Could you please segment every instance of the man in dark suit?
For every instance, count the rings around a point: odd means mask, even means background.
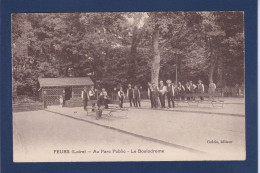
[[[132,107],[132,103],[133,103],[135,107],[134,96],[133,98],[134,94],[133,93],[134,91],[130,83],[128,86],[127,92],[127,96],[129,99],[130,103],[130,107]]]
[[[85,86],[84,89],[81,94],[81,97],[83,101],[83,106],[84,110],[87,110],[87,103],[89,99],[88,97],[89,97],[87,92],[87,88]]]
[[[171,80],[168,80],[166,81],[167,85],[167,93],[168,107],[171,108],[171,103],[172,101],[172,106],[174,109],[175,106],[174,101],[175,91],[175,87],[173,85]]]

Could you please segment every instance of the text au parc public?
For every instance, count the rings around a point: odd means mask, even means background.
[[[102,149],[100,150],[53,150],[53,153],[56,154],[88,154],[86,153],[91,154],[91,153],[96,154],[112,154],[129,153],[164,153],[164,150],[148,149],[134,149],[128,150],[120,149],[116,149],[106,150]]]

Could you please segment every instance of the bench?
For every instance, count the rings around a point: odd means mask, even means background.
[[[91,112],[95,112],[96,114],[96,119],[98,119],[103,115],[112,116],[114,112],[124,112],[123,117],[127,117],[128,111],[128,109],[126,108],[120,108],[119,104],[119,100],[109,100],[108,103],[108,109],[105,109],[104,106],[101,106],[101,109],[97,107],[97,100],[92,100],[88,102],[87,109],[87,116],[90,112],[88,111],[91,110]],[[94,102],[95,104],[95,105],[93,108],[92,105]]]
[[[176,105],[178,105],[180,103],[186,103],[191,107],[198,107],[199,103],[203,103],[208,102],[214,107],[219,107],[223,108],[224,102],[225,101],[221,99],[221,93],[216,92],[214,95],[212,95],[208,93],[193,93],[177,95],[181,98],[183,97],[185,98],[189,97],[191,99],[189,100],[185,100],[175,99]],[[199,98],[201,97],[205,98],[202,100]],[[212,98],[214,99],[209,99]]]

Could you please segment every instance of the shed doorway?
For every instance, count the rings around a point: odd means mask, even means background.
[[[65,100],[70,100],[72,96],[72,87],[65,87]]]

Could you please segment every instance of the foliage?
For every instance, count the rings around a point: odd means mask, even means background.
[[[109,88],[117,87],[120,85],[125,86],[130,83],[146,86],[147,82],[152,80],[167,79],[175,80],[177,67],[178,80],[183,81],[202,79],[206,85],[212,78],[219,86],[240,84],[244,82],[244,29],[243,12],[150,12],[148,13],[38,13],[18,13],[12,15],[12,40],[13,86],[28,95],[36,95],[39,88],[37,81],[38,77],[67,77],[72,76],[79,77],[90,76],[94,81],[100,81],[102,86]],[[154,66],[158,74],[153,76]],[[156,42],[154,35],[157,31],[158,36]]]

